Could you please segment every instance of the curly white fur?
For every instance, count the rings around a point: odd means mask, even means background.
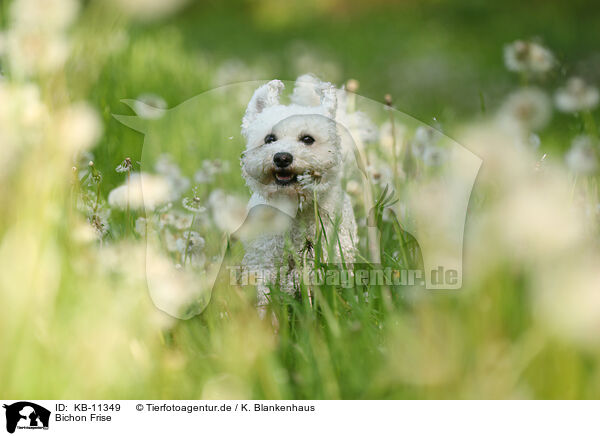
[[[315,226],[314,203],[315,199],[327,234],[333,234],[333,222],[339,222],[337,229],[339,241],[334,258],[327,261],[353,263],[355,256],[355,244],[357,240],[357,228],[350,200],[341,187],[344,154],[342,142],[349,136],[336,120],[346,115],[339,112],[338,102],[341,94],[335,87],[307,74],[297,80],[289,105],[280,104],[280,96],[284,86],[280,80],[271,81],[256,90],[248,105],[242,124],[242,133],[246,140],[246,148],[241,159],[242,173],[252,194],[248,207],[252,218],[252,211],[265,205],[283,215],[286,226],[273,225],[265,220],[272,219],[274,215],[261,213],[254,216],[255,222],[264,222],[263,231],[253,231],[244,241],[246,253],[243,262],[248,272],[261,274],[268,270],[274,276],[280,274],[280,284],[285,291],[295,292],[294,282],[300,274],[292,256],[285,256],[287,247],[300,258],[312,257],[309,248],[314,244]],[[259,306],[267,303],[268,281],[259,284]],[[292,161],[283,168],[275,163],[275,155],[284,153]]]

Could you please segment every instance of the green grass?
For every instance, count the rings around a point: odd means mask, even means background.
[[[230,161],[230,172],[218,175],[213,183],[199,186],[203,203],[216,188],[238,195],[248,195],[237,164],[244,145],[239,130],[244,102],[229,100],[218,110],[226,93],[214,92],[222,63],[234,57],[259,70],[238,80],[293,79],[301,72],[294,66],[295,42],[302,41],[316,58],[338,67],[329,80],[359,79],[367,108],[391,92],[397,108],[454,136],[466,126],[492,115],[508,91],[518,87],[518,78],[503,70],[502,45],[518,38],[540,37],[565,65],[539,84],[550,92],[572,73],[581,73],[598,86],[593,54],[597,44],[595,28],[600,9],[586,2],[526,4],[515,0],[504,7],[486,2],[405,2],[369,7],[357,1],[322,12],[312,3],[307,12],[297,5],[274,15],[247,1],[194,3],[178,14],[152,23],[130,22],[99,2],[89,1],[71,35],[75,50],[63,73],[35,79],[52,118],[70,101],[87,100],[99,110],[105,132],[96,147],[73,163],[72,156],[52,140],[52,130],[13,165],[14,171],[0,174],[0,264],[0,308],[0,396],[8,398],[253,398],[282,399],[501,398],[597,398],[600,391],[600,351],[597,341],[581,343],[548,325],[540,311],[536,287],[546,271],[597,252],[597,229],[591,230],[587,238],[533,260],[518,253],[537,253],[533,247],[507,244],[506,227],[490,225],[486,218],[502,215],[501,202],[520,193],[511,183],[511,171],[519,162],[501,164],[500,176],[489,161],[471,199],[465,249],[465,283],[461,291],[428,291],[416,286],[319,286],[292,297],[273,286],[267,319],[258,318],[253,287],[227,286],[228,272],[222,271],[205,311],[189,320],[177,320],[160,313],[150,301],[146,279],[146,241],[132,229],[141,212],[111,210],[110,231],[101,242],[85,237],[86,216],[72,206],[81,190],[99,191],[102,199],[126,178],[114,170],[127,156],[151,173],[158,154],[168,152],[186,177],[192,177],[204,158]],[[146,93],[158,94],[172,107],[187,108],[186,117],[158,120],[147,137],[117,122],[113,114],[134,114],[122,101]],[[382,265],[391,268],[422,267],[418,244],[398,220],[382,220],[382,207],[376,215],[382,236]],[[559,162],[572,137],[586,129],[580,117],[557,114],[541,135],[543,151]],[[72,183],[71,166],[84,170],[90,158],[102,176],[101,184]],[[596,176],[578,182],[592,208],[597,204]],[[365,241],[367,213],[356,198],[362,256],[368,257]],[[400,185],[394,194],[375,186],[373,195],[389,208],[404,192]],[[219,243],[215,227],[201,221],[208,252]],[[231,241],[226,262],[239,263],[242,249]],[[335,242],[335,235],[320,235],[315,251]],[[418,123],[408,116],[398,115],[412,133]],[[110,42],[120,33],[124,36],[122,47],[110,49]],[[533,184],[538,179],[518,173],[519,181]],[[387,120],[386,111],[375,114],[378,125]],[[378,143],[370,151],[385,159]],[[0,24],[8,23],[2,3]],[[10,80],[21,87],[23,80],[9,75]],[[495,234],[481,233],[487,224]]]

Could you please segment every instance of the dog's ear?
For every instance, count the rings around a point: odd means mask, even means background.
[[[320,103],[320,89],[322,82],[317,77],[312,74],[305,74],[297,78],[291,98],[292,103],[303,106],[318,106]]]
[[[320,91],[320,103],[325,109],[329,117],[335,120],[337,108],[337,99],[336,90],[334,86],[330,83],[322,83]]]
[[[242,134],[246,136],[248,128],[260,113],[268,107],[276,105],[279,103],[279,98],[285,84],[279,80],[273,80],[258,88],[254,93],[248,105],[242,121]]]

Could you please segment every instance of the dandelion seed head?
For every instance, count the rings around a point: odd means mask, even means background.
[[[132,209],[141,209],[154,210],[160,205],[167,202],[171,196],[171,190],[168,181],[163,177],[159,175],[153,175],[145,173],[135,173],[130,176],[130,181],[112,190],[109,194],[108,199],[109,205],[125,210],[128,207]]]
[[[206,209],[202,204],[202,202],[200,198],[196,196],[192,196],[194,197],[184,197],[182,200],[182,206],[187,210],[194,213],[201,213],[206,211]]]
[[[539,44],[532,42],[518,40],[504,47],[504,59],[506,68],[510,71],[519,72],[527,72],[540,74],[550,71],[556,63],[553,55],[551,51]]]
[[[526,133],[539,130],[546,126],[550,120],[552,113],[552,109],[550,100],[546,93],[537,88],[525,88],[514,92],[509,95],[501,106],[498,112],[498,119],[501,125],[507,129]]]
[[[20,0],[12,2],[10,10],[13,27],[32,28],[41,28],[48,32],[53,32],[62,31],[72,24],[79,12],[79,3],[75,0]]]
[[[447,150],[438,146],[426,146],[423,151],[422,159],[425,165],[430,167],[434,167],[442,165],[447,160],[448,156]]]
[[[63,67],[71,51],[71,45],[69,40],[64,35],[51,33],[49,34],[38,28],[32,27],[28,28],[16,27],[7,32],[5,36],[5,50],[11,70],[18,76],[32,76],[42,73],[51,73],[56,71]]]
[[[72,105],[59,114],[58,119],[58,134],[60,143],[64,147],[71,153],[76,153],[91,148],[100,138],[102,134],[103,128],[100,118],[96,110],[90,105],[84,102],[80,102]]]
[[[221,189],[217,189],[212,192],[209,197],[208,202],[211,211],[211,215],[214,223],[219,229],[228,233],[232,233],[240,227],[246,216],[246,210],[247,202],[236,196],[227,194]]]
[[[567,82],[566,86],[557,90],[555,94],[555,104],[560,111],[569,113],[581,111],[593,110],[598,104],[600,97],[599,90],[595,87],[587,84],[583,79],[576,77],[572,77]]]
[[[190,188],[190,180],[182,174],[180,168],[173,162],[171,157],[167,154],[163,154],[158,157],[154,167],[157,173],[158,173],[166,178],[170,186],[171,195],[170,200],[175,200],[181,197],[182,194]]]
[[[117,173],[123,173],[131,171],[133,165],[131,159],[127,157],[128,158],[125,158],[123,162],[116,167],[116,169],[115,169]]]
[[[565,156],[566,166],[575,173],[585,175],[592,174],[598,170],[598,154],[600,146],[593,138],[588,135],[580,135],[573,139],[571,147]]]
[[[228,173],[230,169],[229,162],[218,159],[212,160],[204,160],[201,165],[201,167],[194,175],[194,181],[201,184],[206,183],[210,183],[214,181],[216,176],[220,174]]]

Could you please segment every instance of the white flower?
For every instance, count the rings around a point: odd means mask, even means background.
[[[39,143],[43,136],[45,127],[49,120],[49,114],[45,105],[41,102],[38,88],[34,85],[16,86],[0,80],[0,130],[0,180],[16,167],[15,160],[24,155],[26,147]]]
[[[569,169],[574,172],[580,174],[590,174],[596,171],[598,167],[598,145],[589,135],[580,135],[573,140],[572,145],[565,157],[566,163]]]
[[[12,2],[11,9],[12,27],[42,29],[49,32],[55,32],[64,30],[74,21],[78,14],[79,10],[79,2],[76,0],[20,0]]]
[[[383,162],[376,159],[372,159],[371,164],[367,166],[367,173],[370,179],[373,183],[382,187],[389,186],[393,186],[393,168],[389,166],[387,162]]]
[[[182,206],[187,210],[194,213],[200,213],[206,211],[205,207],[202,206],[200,197],[195,196],[193,197],[187,197],[183,198],[182,202]]]
[[[441,135],[438,131],[428,126],[419,126],[415,131],[414,136],[411,143],[412,147],[412,154],[416,157],[423,160],[427,149],[432,147],[436,147]]]
[[[566,87],[558,89],[555,95],[555,102],[558,109],[564,112],[575,112],[594,109],[598,105],[599,99],[599,94],[598,89],[585,83],[581,78],[573,77],[567,81]]]
[[[182,212],[177,210],[170,211],[172,212],[160,214],[160,221],[161,225],[169,225],[179,230],[186,230],[192,225],[193,215]]]
[[[448,153],[447,149],[437,146],[427,146],[423,151],[422,159],[425,165],[430,167],[442,165],[448,158]]]
[[[177,241],[178,247],[182,253],[185,253],[186,246],[187,244],[187,250],[189,254],[195,253],[199,253],[203,249],[205,245],[205,240],[201,237],[199,233],[195,231],[185,231],[182,238]],[[179,241],[183,241],[183,246]]]
[[[130,176],[129,183],[126,183],[114,189],[109,193],[108,200],[110,206],[125,209],[128,207],[132,209],[142,209],[153,210],[159,205],[167,202],[171,195],[169,183],[165,178],[157,175],[152,175],[145,173],[135,173]]]
[[[178,230],[184,230],[189,229],[192,224],[193,215],[176,210],[171,211],[171,212],[160,215],[161,224],[168,225],[172,226]]]
[[[546,126],[550,119],[552,114],[550,98],[542,90],[535,88],[524,88],[510,94],[499,109],[498,116],[501,123],[510,130],[516,130],[524,132],[529,132],[539,130]]]
[[[9,64],[14,73],[25,76],[34,75],[38,73],[51,73],[61,69],[70,54],[70,44],[65,36],[58,34],[47,34],[35,28],[27,28],[23,29],[18,28],[8,31],[5,38],[6,51]]]
[[[229,172],[229,162],[218,159],[212,160],[204,160],[201,167],[194,175],[194,181],[198,183],[209,183],[213,181],[216,175]]]
[[[130,172],[132,168],[132,163],[131,158],[127,157],[116,168],[115,171],[118,173],[123,173]]]
[[[155,170],[160,174],[166,177],[171,187],[171,195],[170,200],[174,200],[181,197],[184,192],[188,190],[190,183],[189,179],[181,174],[181,170],[172,160],[170,156],[166,154],[162,154],[158,158],[155,164]]]
[[[58,134],[61,145],[70,151],[75,153],[88,149],[95,144],[102,135],[103,127],[99,116],[96,110],[88,104],[84,102],[80,102],[72,105],[58,115]]]
[[[348,105],[348,93],[344,90],[337,90],[337,94],[338,104],[336,114],[336,122],[338,123],[350,132],[351,136],[362,143],[371,143],[377,141],[379,133],[376,126],[365,113],[354,110],[350,111]]]
[[[212,217],[214,222],[218,228],[225,232],[232,233],[238,229],[241,225],[246,216],[246,210],[247,202],[244,202],[243,200],[236,196],[226,194],[223,190],[217,189],[210,194],[208,201],[212,213]]]
[[[517,40],[511,44],[504,46],[504,59],[506,68],[511,71],[520,72],[545,73],[551,69],[555,64],[555,59],[551,52],[546,48],[536,43]]]

